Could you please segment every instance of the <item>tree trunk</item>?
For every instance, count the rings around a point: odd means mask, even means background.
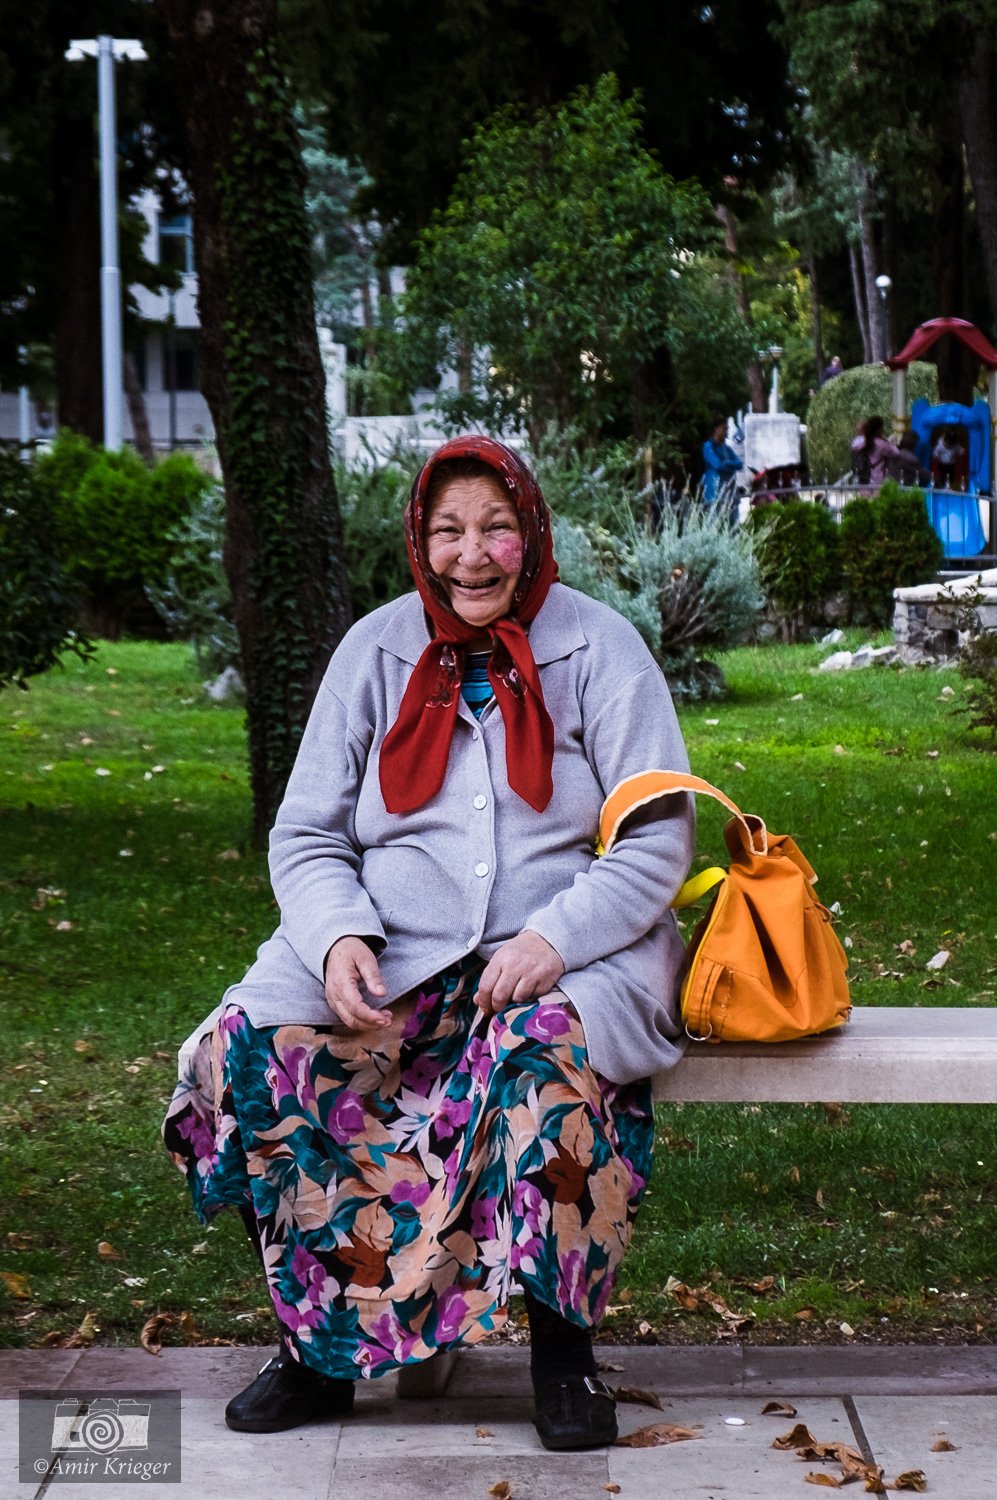
[[[808,262],[808,272],[811,290],[813,341],[816,375],[814,389],[818,389],[826,362],[823,341],[823,331],[822,308],[816,256],[811,253]]]
[[[851,241],[848,246],[849,264],[854,304],[863,352],[863,363],[867,364],[872,362],[870,331],[858,254],[855,243]]]
[[[98,445],[103,442],[103,422],[100,288],[99,197],[96,167],[96,141],[92,133],[81,132],[76,118],[61,110],[55,126],[52,158],[55,165],[55,299],[53,340],[59,424],[82,434]]]
[[[728,206],[721,203],[715,205],[715,212],[724,232],[725,244],[730,260],[728,269],[737,301],[744,320],[749,329],[753,327],[748,294],[744,278],[737,269],[736,262],[739,251],[738,232],[736,222]],[[750,362],[746,368],[746,376],[752,411],[765,413],[768,405],[763,373],[758,359]]]
[[[869,363],[879,363],[885,358],[885,334],[882,304],[876,286],[876,256],[873,225],[869,207],[869,193],[867,188],[860,201],[859,209],[861,233],[861,263],[864,288],[864,295],[869,333]]]
[[[988,28],[966,22],[963,28],[965,40],[962,50],[962,65],[958,71],[956,92],[968,167],[973,187],[992,322],[997,325],[997,149],[997,62]]]
[[[330,468],[323,372],[315,322],[302,163],[292,120],[292,102],[277,57],[275,0],[155,0],[167,27],[189,150],[203,357],[203,384],[214,422],[226,493],[225,558],[247,689],[254,842],[262,844],[279,804],[310,706],[332,650],[347,627],[349,618],[339,512]]]
[[[149,425],[146,403],[133,353],[129,349],[123,355],[123,378],[136,449],[145,462],[151,465],[155,463],[155,453]]]
[[[957,126],[940,148],[936,173],[931,185],[932,240],[936,315],[943,316],[965,316],[965,189],[962,151]],[[973,358],[960,340],[947,336],[935,346],[941,400],[970,404],[973,399]]]

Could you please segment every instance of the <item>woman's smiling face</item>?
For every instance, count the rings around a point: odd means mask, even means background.
[[[469,625],[483,628],[510,611],[523,563],[523,541],[516,508],[498,482],[482,476],[449,481],[431,504],[426,523],[426,543],[429,566],[442,585],[455,612]]]

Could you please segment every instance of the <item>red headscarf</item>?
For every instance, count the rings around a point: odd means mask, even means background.
[[[435,466],[448,460],[475,458],[487,464],[516,507],[523,540],[523,562],[509,614],[484,627],[493,642],[488,675],[505,723],[507,772],[510,787],[540,813],[551,799],[554,728],[544,702],[538,670],[523,627],[533,621],[557,576],[549,511],[533,473],[514,451],[492,438],[470,435],[448,441],[433,454],[415,479],[406,512],[406,541],[414,580],[435,634],[414,669],[395,722],[382,743],[379,772],[381,790],[388,812],[405,812],[420,807],[439,791],[445,776],[456,717],[467,643],[481,636],[481,628],[468,624],[453,609],[443,585],[430,569],[425,539],[426,499]]]

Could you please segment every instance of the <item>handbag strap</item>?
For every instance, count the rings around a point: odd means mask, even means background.
[[[768,853],[768,835],[764,821],[755,815],[745,815],[729,797],[706,781],[690,773],[653,769],[624,778],[609,793],[604,801],[600,816],[598,853],[608,853],[616,839],[624,820],[637,809],[662,797],[684,792],[712,797],[727,808],[745,829],[749,846],[755,854],[764,855]]]

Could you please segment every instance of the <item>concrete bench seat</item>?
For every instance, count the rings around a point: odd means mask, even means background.
[[[772,1045],[691,1043],[680,1064],[655,1078],[655,1098],[675,1102],[811,1102],[820,1101],[886,1103],[997,1103],[997,1007],[854,1007],[849,1024],[841,1030],[796,1042]]]

